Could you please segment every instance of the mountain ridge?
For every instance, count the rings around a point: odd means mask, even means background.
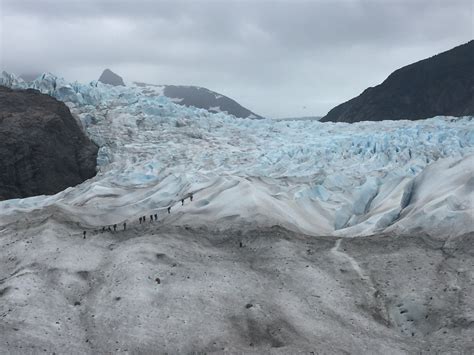
[[[408,65],[393,72],[380,84],[374,87],[369,87],[358,96],[347,101],[335,107],[322,118],[320,122],[343,122],[352,123],[362,121],[401,120],[401,119],[414,120],[423,119],[441,115],[446,116],[465,116],[474,114],[474,39],[464,44],[447,51]]]
[[[244,107],[234,100],[225,95],[216,92],[204,87],[189,85],[162,85],[139,82],[132,82],[137,86],[145,89],[150,88],[149,92],[152,96],[157,91],[152,89],[161,88],[160,94],[169,98],[176,103],[184,106],[191,107],[202,108],[214,113],[220,112],[224,112],[235,116],[241,118],[262,119],[263,117],[255,113]]]
[[[175,103],[189,107],[190,106],[205,109],[212,113],[220,112],[224,112],[240,118],[262,119],[263,117],[242,106],[238,102],[227,96],[216,92],[201,86],[187,85],[160,85],[134,81],[132,84],[148,90],[150,95],[162,95],[172,99]],[[115,86],[125,86],[122,77],[108,69],[105,69],[98,81],[107,84]],[[160,87],[160,91],[155,89]]]

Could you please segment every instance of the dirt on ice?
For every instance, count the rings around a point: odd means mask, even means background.
[[[356,238],[314,237],[292,232],[279,227],[264,228],[248,225],[236,230],[170,226],[156,222],[132,226],[125,231],[119,225],[117,232],[88,231],[85,240],[77,226],[50,218],[45,221],[37,220],[24,230],[19,222],[10,224],[0,229],[0,353],[186,353],[270,353],[283,354],[450,353],[474,353],[474,234],[468,234],[446,240],[434,239],[422,234],[401,236],[383,235]]]

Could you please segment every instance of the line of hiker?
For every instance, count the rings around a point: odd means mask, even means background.
[[[150,215],[149,218],[150,222],[153,222],[153,220],[157,221],[158,217],[158,215],[156,214],[152,215]],[[146,222],[146,216],[141,216],[143,217],[139,217],[139,223],[141,224]]]
[[[112,232],[112,227],[114,232],[118,231],[117,230],[117,224],[115,224],[107,227],[104,226],[102,229],[102,232],[106,232],[107,231]],[[125,222],[123,222],[123,230],[126,230],[127,223]]]
[[[150,222],[157,221],[158,217],[159,216],[155,213],[154,215],[150,215],[149,218],[149,220]],[[146,221],[146,216],[141,216],[143,217],[139,217],[139,224],[145,223]],[[193,195],[191,192],[188,196],[191,202],[192,200],[193,202]],[[171,206],[168,206],[167,209],[168,214],[171,214]],[[182,207],[184,204],[184,202],[186,198],[182,198],[184,199],[181,199]]]
[[[107,232],[112,232],[112,228],[114,233],[115,232],[117,231],[117,224],[113,224],[113,225],[105,227],[105,225],[102,229],[102,233]],[[158,215],[156,212],[155,214],[151,214],[149,215],[149,219],[150,223],[158,220]],[[146,216],[141,216],[143,217],[139,217],[139,224],[142,224],[146,222],[147,218]],[[127,227],[127,223],[123,221],[123,231],[125,231]],[[190,199],[190,201],[193,201],[193,195],[191,192],[188,196]],[[171,206],[168,206],[167,209],[168,214],[171,214]],[[83,234],[83,239],[86,239],[86,232],[84,229]],[[182,207],[184,204],[184,202],[186,198],[182,198],[184,199],[181,199]]]

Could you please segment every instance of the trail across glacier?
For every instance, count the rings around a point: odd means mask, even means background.
[[[360,267],[357,261],[344,252],[343,252],[339,250],[341,243],[342,239],[337,239],[335,244],[333,248],[332,247],[330,251],[337,257],[349,263],[354,271],[355,271],[360,278],[362,280],[368,281],[368,278]]]

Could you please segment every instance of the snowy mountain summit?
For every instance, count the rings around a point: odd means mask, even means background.
[[[474,231],[472,216],[473,210],[472,167],[474,163],[474,131],[471,117],[457,118],[439,117],[417,122],[402,121],[366,122],[353,125],[325,123],[314,121],[284,121],[239,119],[221,112],[213,114],[206,110],[177,105],[163,95],[151,95],[147,86],[109,86],[96,81],[88,84],[70,83],[47,73],[31,83],[27,83],[5,72],[0,83],[13,88],[34,88],[65,102],[83,125],[88,134],[100,147],[98,158],[98,175],[79,186],[50,197],[5,201],[0,204],[0,219],[6,223],[15,220],[18,210],[60,210],[72,220],[85,228],[96,228],[110,224],[136,221],[138,216],[151,212],[159,214],[165,224],[236,228],[279,225],[289,229],[312,235],[332,235],[351,236],[384,233],[405,234],[420,231],[442,238]],[[181,199],[194,193],[195,203],[181,206]],[[171,206],[173,214],[163,213]]]

